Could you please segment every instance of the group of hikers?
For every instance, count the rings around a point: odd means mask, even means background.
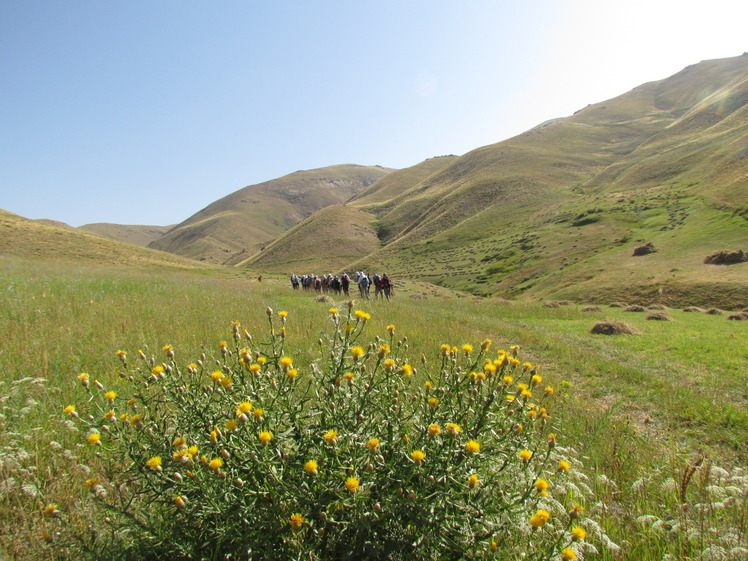
[[[321,276],[305,274],[301,276],[294,274],[290,277],[292,287],[295,291],[300,288],[306,291],[313,290],[320,293],[332,292],[349,296],[351,282],[357,286],[362,299],[369,299],[371,288],[374,287],[374,298],[390,299],[393,294],[393,284],[391,278],[386,274],[380,275],[376,273],[370,276],[362,271],[358,271],[351,277],[345,271],[340,275],[325,274]]]

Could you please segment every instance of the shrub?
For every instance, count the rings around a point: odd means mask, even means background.
[[[231,559],[238,558],[307,559],[444,559],[498,557],[546,559],[596,549],[583,540],[582,493],[568,469],[579,466],[552,434],[547,406],[556,398],[552,387],[544,385],[536,365],[520,361],[517,347],[490,353],[490,339],[477,346],[443,344],[435,359],[420,354],[419,370],[408,358],[408,338],[397,339],[395,326],[388,326],[385,335],[363,343],[370,315],[350,304],[346,313],[330,308],[328,334],[318,339],[319,359],[300,365],[290,356],[286,327],[287,313],[267,310],[268,334],[261,342],[234,322],[230,339],[188,365],[179,351],[165,345],[161,359],[119,351],[121,385],[110,390],[83,373],[78,376],[80,400],[63,408],[63,421],[78,427],[92,471],[79,483],[84,499],[59,499],[43,508],[57,549],[69,556],[114,559]]]

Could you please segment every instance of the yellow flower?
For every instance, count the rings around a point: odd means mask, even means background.
[[[198,446],[192,445],[194,446],[190,446],[187,450],[192,460],[197,455],[199,448],[198,450]]]
[[[433,389],[433,385],[432,382],[428,381],[427,380],[424,384],[424,388],[427,390]]]
[[[546,491],[549,487],[549,483],[547,480],[543,479],[537,479],[535,482],[535,487],[538,492],[542,492]]]
[[[407,364],[403,364],[400,370],[400,372],[406,376],[412,376],[413,374],[413,368],[410,364],[406,363]]]
[[[287,374],[292,380],[295,379],[298,375],[298,370],[294,368],[287,370]]]
[[[142,425],[142,417],[138,414],[132,416],[129,420],[130,424],[134,427],[139,429]]]
[[[186,439],[183,437],[176,437],[173,441],[172,445],[176,448],[182,448],[186,446]]]
[[[220,385],[226,389],[230,389],[230,388],[232,384],[232,378],[229,376],[225,376],[220,379]]]
[[[462,351],[466,354],[472,353],[473,349],[472,345],[468,344],[464,344],[462,347]]]
[[[186,507],[186,500],[184,497],[180,496],[176,496],[172,499],[177,506],[178,507],[182,509]]]
[[[259,441],[260,440],[263,445],[267,445],[271,441],[273,436],[271,432],[269,431],[263,431],[258,434]]]
[[[331,307],[328,311],[329,314],[335,316],[339,313],[339,311],[338,309],[333,307],[332,309]]]
[[[436,408],[440,402],[439,398],[433,397],[427,400],[428,405],[433,408]]]
[[[232,420],[227,421],[225,425],[226,429],[230,431],[234,431],[237,427],[238,422],[234,419],[230,419]]]
[[[254,415],[256,419],[260,420],[262,417],[264,413],[264,409],[262,408],[255,408],[253,412]]]
[[[309,460],[304,464],[303,469],[308,473],[312,475],[317,475],[318,471],[318,463],[314,460]]]
[[[224,461],[223,463],[223,459],[219,458],[214,458],[210,460],[208,464],[209,468],[215,471],[219,471],[221,467],[223,467]]]
[[[530,518],[530,523],[534,528],[538,528],[544,525],[550,518],[550,513],[547,511],[542,509],[537,511],[535,515]]]
[[[360,320],[367,321],[371,318],[370,314],[367,313],[361,310],[356,310],[354,313],[355,317],[359,319]]]
[[[162,459],[160,456],[154,456],[149,459],[146,463],[147,467],[156,471],[161,471]]]
[[[324,435],[324,440],[329,444],[334,444],[336,441],[338,437],[338,432],[335,430],[328,430]]]
[[[210,376],[213,381],[220,381],[223,377],[223,373],[220,371],[213,371]]]
[[[165,370],[163,366],[161,365],[157,365],[153,367],[151,371],[153,375],[159,376],[163,374]]]
[[[257,362],[261,365],[265,364],[267,362],[267,358],[262,356],[261,356],[257,358]]]
[[[441,429],[440,425],[436,424],[432,424],[428,426],[428,432],[429,436],[433,437],[437,436],[441,433]]]
[[[472,489],[476,487],[477,486],[479,482],[479,477],[475,474],[473,474],[469,476],[468,481],[468,487]]]
[[[112,401],[116,398],[117,394],[115,391],[109,391],[104,394],[105,399]]]
[[[254,374],[257,374],[261,369],[261,368],[260,364],[254,363],[249,366],[249,371]]]
[[[240,403],[237,407],[237,416],[241,416],[239,415],[244,414],[250,413],[253,409],[253,406],[251,402],[247,401],[245,401]]]
[[[76,407],[73,405],[68,405],[63,409],[63,413],[72,415],[73,414],[75,413]]]
[[[80,373],[77,377],[78,381],[85,387],[88,387],[90,380],[89,374],[85,373]]]
[[[354,381],[355,377],[353,373],[347,372],[349,373],[344,374],[344,379],[350,383],[351,383]]]
[[[290,515],[289,524],[290,526],[295,529],[301,528],[305,522],[304,516],[298,513]]]
[[[396,364],[395,360],[391,359],[386,359],[383,364],[386,371],[389,372],[395,371],[394,370]]]
[[[279,362],[280,362],[281,367],[282,367],[287,370],[288,369],[292,366],[292,360],[290,357],[284,356],[282,357],[281,357]]]
[[[358,360],[361,356],[363,356],[365,352],[363,348],[359,346],[355,346],[350,349],[350,351],[354,359],[354,360]]]
[[[506,375],[505,377],[504,375],[503,382],[504,384],[508,385],[512,384],[514,380],[512,376]]]
[[[452,437],[456,437],[462,430],[460,425],[456,423],[448,423],[445,425],[446,431],[448,436]]]
[[[536,374],[532,376],[531,380],[533,384],[537,385],[541,383],[542,382],[542,378],[540,375]]]
[[[574,526],[571,531],[573,538],[574,541],[580,541],[585,539],[586,537],[586,533],[585,529],[579,526]]]
[[[360,485],[360,481],[354,477],[348,477],[345,481],[344,485],[349,492],[353,493],[357,491]]]
[[[89,444],[94,445],[100,445],[101,435],[100,433],[96,432],[92,432],[87,436],[87,440]]]
[[[116,415],[114,411],[115,410],[109,410],[104,416],[104,420],[108,421],[109,422],[114,422],[116,419]]]
[[[119,350],[116,352],[116,356],[122,360],[123,362],[126,360],[127,352],[123,350]]]
[[[425,458],[425,453],[421,450],[416,450],[411,453],[411,458],[415,461],[417,465],[420,465]]]
[[[485,338],[481,344],[481,350],[484,351],[488,349],[492,343],[492,340],[488,338]]]
[[[85,487],[89,489],[91,489],[95,487],[99,484],[99,480],[96,478],[90,478],[84,482]]]
[[[393,325],[391,324],[386,327],[387,330],[391,335],[394,334],[395,329],[395,325]]]
[[[383,344],[378,348],[379,357],[382,358],[391,352],[390,346],[387,344]]]
[[[367,441],[367,445],[369,449],[373,452],[377,449],[380,443],[380,440],[376,438],[371,438]]]
[[[43,508],[42,512],[44,516],[51,517],[59,515],[59,512],[57,508],[57,505],[53,503],[49,503]]]
[[[518,457],[524,461],[528,461],[532,458],[533,454],[532,452],[526,449],[523,450],[518,453]]]
[[[225,351],[227,349],[228,345],[226,341],[220,341],[218,344],[218,346],[221,351]]]
[[[576,559],[576,553],[573,549],[569,548],[565,548],[567,549],[562,550],[561,555],[562,553],[562,558],[566,561],[571,561]]]
[[[465,448],[466,452],[470,455],[480,452],[481,447],[480,443],[474,440],[470,440],[466,443]]]
[[[288,314],[288,312],[286,311],[279,311],[278,314],[278,316],[282,318],[286,318]]]
[[[562,459],[559,463],[559,470],[567,472],[571,469],[571,466],[569,462]]]

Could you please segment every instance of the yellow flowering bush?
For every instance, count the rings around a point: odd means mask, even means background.
[[[80,382],[81,401],[60,406],[61,415],[78,425],[97,471],[81,503],[66,510],[59,502],[50,509],[63,537],[66,517],[86,518],[88,532],[77,532],[79,556],[131,559],[189,559],[260,558],[287,559],[492,558],[573,559],[586,542],[579,488],[568,482],[574,459],[564,454],[551,427],[550,407],[556,397],[543,384],[537,366],[518,360],[519,347],[492,352],[490,340],[458,346],[446,343],[431,353],[418,351],[418,368],[409,360],[407,338],[397,339],[395,325],[366,343],[370,315],[349,304],[346,309],[329,309],[328,334],[319,340],[319,358],[307,364],[294,357],[287,334],[276,329],[277,316],[269,309],[267,336],[254,338],[234,321],[229,340],[183,364],[177,359],[189,353],[167,346],[158,359],[139,352],[135,364],[124,360],[125,350],[117,353],[123,383],[115,390]],[[293,322],[293,314],[282,312],[280,323]]]

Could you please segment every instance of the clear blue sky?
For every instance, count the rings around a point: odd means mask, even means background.
[[[290,1],[220,0],[213,2],[186,0],[0,0],[0,208],[31,218],[51,218],[76,226],[97,222],[165,225],[178,223],[214,201],[245,186],[273,179],[297,170],[347,163],[404,168],[436,155],[458,154],[514,136],[547,119],[568,115],[586,105],[613,97],[645,82],[664,78],[699,60],[737,56],[748,49],[748,3],[744,1],[468,0]]]

